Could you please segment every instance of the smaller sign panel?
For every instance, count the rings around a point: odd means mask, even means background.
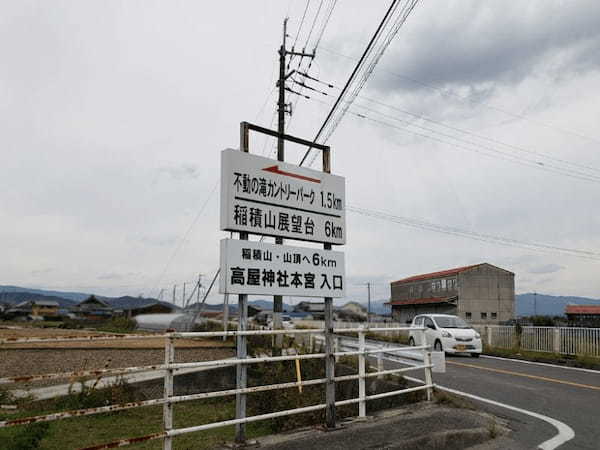
[[[220,245],[220,293],[227,294],[272,295],[339,298],[345,296],[345,275],[344,252],[272,244],[242,240],[222,239]]]

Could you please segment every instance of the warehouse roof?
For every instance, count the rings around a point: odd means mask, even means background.
[[[600,315],[600,305],[567,305],[565,309],[565,314],[575,314],[596,315],[594,314]]]
[[[482,264],[473,265],[467,266],[435,272],[425,274],[415,275],[407,278],[401,279],[391,283],[401,283],[407,282],[424,280],[432,278],[437,278],[447,276],[455,275],[466,270],[482,265]]]

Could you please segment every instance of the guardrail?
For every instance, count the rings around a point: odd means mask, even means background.
[[[408,333],[409,325],[396,322],[371,322],[367,324],[364,322],[359,322],[337,321],[336,319],[333,323],[334,328],[339,329],[356,328],[364,325],[372,329],[375,328],[380,329],[385,328],[388,334],[394,336],[398,336],[404,333]],[[324,328],[325,322],[321,320],[311,320],[301,319],[303,320],[294,321],[295,324],[312,328]]]
[[[163,405],[163,431],[148,435],[129,438],[89,447],[95,450],[127,445],[155,439],[163,439],[163,449],[170,450],[174,436],[236,424],[236,441],[245,441],[244,425],[251,422],[324,409],[329,409],[328,419],[333,418],[333,424],[328,421],[327,426],[335,426],[335,407],[358,403],[360,417],[366,416],[366,401],[423,390],[427,392],[427,399],[431,400],[433,384],[430,347],[426,345],[424,338],[424,328],[409,328],[420,335],[420,345],[415,347],[369,348],[365,345],[365,336],[368,331],[381,333],[400,330],[396,328],[375,328],[249,330],[206,332],[183,332],[160,335],[142,335],[50,338],[21,338],[0,340],[0,344],[18,344],[82,340],[86,341],[124,339],[148,339],[165,338],[165,364],[123,368],[80,371],[0,378],[0,384],[8,384],[78,377],[94,377],[164,370],[164,394],[163,398],[59,412],[50,414],[0,421],[0,428],[85,416],[148,406]],[[252,393],[312,385],[326,385],[326,403],[254,416],[246,416],[246,396]],[[241,369],[248,365],[280,361],[306,360],[307,359],[324,359],[326,363],[326,377],[285,383],[247,387],[246,371]],[[236,395],[236,415],[234,419],[183,428],[173,428],[173,405],[181,402],[227,396]],[[236,389],[174,396],[174,378],[176,370],[219,366],[237,365]],[[324,335],[325,352],[276,356],[246,357],[246,337],[260,335],[285,335]],[[237,358],[183,363],[175,363],[175,343],[177,339],[220,337],[237,337]],[[366,378],[400,373],[424,369],[426,384],[374,395],[366,395]],[[396,353],[422,351],[422,363],[398,369],[386,370],[380,367],[374,372],[367,373],[366,358],[370,355],[385,353]],[[358,374],[335,377],[333,360],[343,356],[358,356]],[[358,333],[358,349],[351,351],[337,351],[332,344],[334,332]],[[335,382],[358,380],[359,388],[359,397],[339,401],[335,400]],[[408,331],[408,327],[402,327],[402,331]]]
[[[491,347],[509,348],[519,347],[524,350],[556,353],[570,355],[586,355],[600,357],[600,328],[566,327],[538,327],[524,326],[519,337],[515,326],[495,326],[476,326],[486,344]]]

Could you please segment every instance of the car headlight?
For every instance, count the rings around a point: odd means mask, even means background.
[[[441,335],[443,336],[441,337],[447,338],[451,338],[453,337],[450,333],[446,331],[442,331]]]
[[[474,335],[475,339],[480,339],[481,337],[481,335],[477,332],[476,331]]]

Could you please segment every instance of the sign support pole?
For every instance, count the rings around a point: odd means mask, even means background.
[[[248,307],[247,309],[248,298],[248,294],[238,294],[238,331],[247,331]],[[247,365],[238,363],[236,367],[236,389],[242,389],[247,387]],[[236,419],[246,418],[246,394],[237,393],[236,396]],[[247,357],[247,337],[244,335],[237,335],[237,359],[243,359]],[[249,149],[248,135],[243,124],[240,128],[240,150],[248,153]],[[242,423],[236,425],[235,432],[235,443],[245,443],[246,438],[245,431],[246,425]],[[240,232],[239,235],[240,240],[248,240],[248,232]]]
[[[326,422],[327,428],[334,429],[336,425],[335,387],[335,358],[333,354],[333,299],[330,297],[324,297],[324,304],[325,327],[326,367]],[[329,147],[322,150],[322,156],[323,172],[327,173],[331,173],[330,151]],[[324,250],[332,250],[332,245],[328,243],[324,243]]]

